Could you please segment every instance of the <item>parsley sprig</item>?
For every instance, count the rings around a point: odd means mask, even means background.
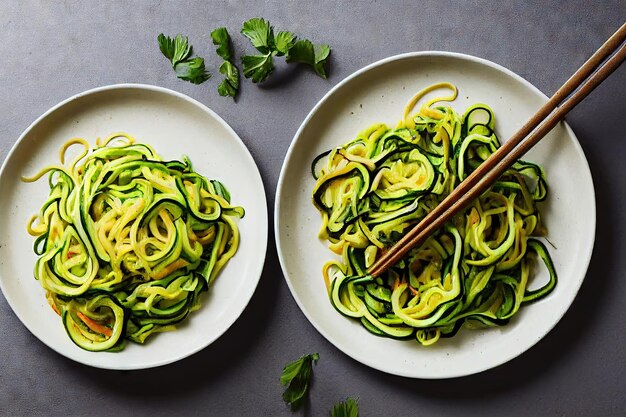
[[[311,378],[312,370],[312,365],[319,360],[319,354],[313,353],[314,354],[305,355],[295,361],[288,364],[283,369],[280,379],[281,384],[287,387],[283,394],[283,399],[287,404],[291,406],[291,410],[295,411],[301,407],[305,400]]]
[[[250,79],[255,83],[260,83],[266,80],[274,70],[274,57],[285,57],[287,63],[300,63],[308,65],[321,77],[326,80],[331,49],[327,44],[314,44],[306,39],[298,39],[294,33],[287,31],[280,31],[275,34],[273,26],[263,18],[256,17],[244,22],[240,33],[249,40],[258,53],[241,57],[243,76]],[[162,53],[171,63],[177,77],[195,84],[200,84],[210,78],[211,74],[206,70],[204,58],[191,56],[193,52],[187,37],[179,34],[171,38],[161,33],[158,37],[158,43]],[[235,64],[230,35],[225,27],[219,27],[211,32],[211,38],[217,47],[216,52],[223,60],[218,71],[225,76],[218,88],[218,93],[222,96],[236,97],[240,84],[239,70]]]
[[[346,402],[340,402],[334,406],[331,412],[331,417],[358,417],[359,411],[358,404],[356,400],[352,398],[347,398]]]
[[[241,58],[244,76],[251,79],[255,84],[265,81],[274,70],[273,57],[285,56],[288,63],[294,62],[307,64],[311,66],[319,76],[325,79],[327,75],[327,67],[331,49],[327,44],[315,45],[310,41],[305,39],[298,40],[292,32],[281,31],[274,35],[274,29],[269,22],[262,18],[253,18],[243,23],[241,34],[248,38],[260,54],[252,55],[246,55]]]
[[[218,87],[218,93],[222,96],[226,96],[235,97],[239,87],[239,71],[233,62],[233,52],[231,46],[231,39],[226,28],[224,26],[211,31],[211,36],[214,44],[218,46],[216,53],[224,60],[218,71],[226,77],[224,78]]]
[[[169,59],[178,78],[188,81],[194,84],[200,84],[210,78],[210,74],[205,67],[204,59],[200,57],[189,57],[192,53],[192,47],[188,42],[188,38],[179,34],[172,38],[168,37],[161,33],[157,38],[160,49],[164,56]]]
[[[303,40],[299,40],[290,48],[289,53],[286,58],[287,62],[295,62],[307,64],[313,67],[313,68],[318,75],[325,79],[327,78],[326,69],[327,63],[332,49],[327,44],[315,45],[307,39]]]

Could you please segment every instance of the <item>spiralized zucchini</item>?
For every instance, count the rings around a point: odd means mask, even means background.
[[[343,315],[359,319],[365,328],[376,335],[398,338],[415,338],[423,345],[433,344],[441,338],[454,336],[464,323],[469,327],[497,326],[506,324],[524,304],[543,298],[552,291],[558,279],[545,246],[534,237],[546,234],[536,203],[546,198],[548,190],[544,171],[539,165],[519,160],[486,192],[456,217],[380,277],[375,278],[367,274],[367,268],[437,205],[465,178],[493,153],[501,145],[494,131],[495,120],[493,111],[486,104],[476,104],[468,108],[462,116],[440,102],[455,100],[457,88],[448,82],[430,86],[415,95],[406,106],[402,120],[396,128],[376,124],[360,132],[354,140],[320,155],[313,161],[312,171],[316,181],[312,201],[321,214],[322,223],[319,235],[341,259],[329,261],[322,270],[332,305]],[[529,291],[534,253],[542,259],[550,275],[549,281],[539,289]],[[452,95],[429,100],[413,115],[414,106],[429,92],[442,88],[450,90]]]
[[[229,192],[219,181],[207,179],[194,171],[189,159],[165,161],[148,145],[136,143],[128,134],[114,134],[91,150],[87,140],[77,138],[67,141],[60,151],[61,165],[47,167],[34,176],[22,181],[33,182],[47,174],[50,193],[38,214],[33,216],[27,226],[28,232],[36,237],[34,249],[37,256],[34,274],[46,291],[46,296],[52,308],[60,315],[68,335],[80,348],[95,351],[124,349],[126,340],[142,343],[153,333],[173,330],[176,324],[200,307],[200,294],[207,290],[225,264],[234,256],[239,244],[239,232],[235,219],[245,216],[243,208],[231,205]],[[65,166],[66,150],[73,145],[83,146],[82,152]]]

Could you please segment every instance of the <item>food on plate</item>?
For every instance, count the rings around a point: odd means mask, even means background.
[[[172,330],[193,311],[200,309],[200,296],[211,284],[225,265],[236,253],[240,241],[236,219],[244,216],[244,208],[231,205],[229,192],[218,180],[209,180],[194,171],[190,159],[165,161],[147,144],[138,143],[128,134],[114,134],[92,149],[86,140],[78,138],[67,141],[60,151],[61,165],[48,166],[32,177],[22,179],[31,183],[47,175],[50,192],[37,215],[32,216],[26,229],[35,237],[34,249],[37,256],[34,274],[46,292],[46,297],[53,310],[59,314],[69,337],[81,348],[93,351],[115,351],[123,349],[127,340],[142,343],[153,333]],[[66,164],[66,150],[75,145],[82,145],[83,151]]]
[[[500,326],[509,322],[522,306],[547,296],[556,285],[557,277],[547,249],[538,238],[546,233],[537,204],[547,198],[548,188],[544,171],[538,164],[519,160],[484,194],[379,278],[367,274],[367,268],[416,224],[501,145],[495,131],[495,114],[487,104],[473,104],[461,115],[441,103],[456,100],[457,88],[449,83],[437,83],[419,92],[407,104],[402,119],[394,129],[382,124],[374,124],[340,147],[322,153],[311,164],[316,183],[313,192],[313,203],[321,214],[322,223],[319,235],[341,259],[327,262],[322,271],[332,305],[343,315],[358,319],[366,329],[377,335],[401,339],[415,337],[422,345],[430,345],[442,338],[454,336],[464,324],[468,327]],[[549,280],[539,288],[529,289],[537,258],[541,259],[549,272]],[[429,93],[439,89],[451,90],[451,95],[428,100],[413,114],[414,108]]]

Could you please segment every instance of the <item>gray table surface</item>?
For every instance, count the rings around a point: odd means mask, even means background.
[[[272,1],[245,2],[177,1],[0,1],[0,6],[0,161],[4,159],[22,131],[45,110],[71,95],[97,86],[126,82],[155,84],[180,91],[211,107],[229,123],[247,145],[259,166],[268,196],[268,212],[272,214],[277,181],[283,158],[296,130],[312,107],[333,85],[364,65],[394,54],[422,50],[445,50],[471,54],[497,62],[524,77],[549,95],[626,19],[625,0],[596,2],[580,1],[485,2],[411,1],[316,2]],[[361,416],[496,415],[624,415],[626,411],[626,249],[625,245],[626,167],[626,68],[621,68],[567,117],[588,158],[595,181],[598,218],[596,241],[592,261],[580,293],[565,317],[540,343],[513,361],[479,375],[449,380],[413,380],[388,375],[359,364],[335,348],[312,327],[294,302],[279,267],[272,230],[264,270],[254,297],[240,318],[217,342],[191,357],[161,368],[129,372],[99,370],[70,361],[41,344],[18,320],[0,295],[0,415],[133,415],[292,416],[282,401],[278,376],[286,361],[315,350],[321,354],[310,393],[310,407],[293,415],[328,416],[332,404],[348,396],[360,397]],[[218,62],[208,33],[223,24],[232,32],[237,52],[251,48],[237,32],[244,20],[257,16],[264,16],[276,26],[333,46],[330,78],[325,81],[304,68],[279,67],[274,81],[260,88],[245,80],[237,104],[216,94],[217,77],[200,87],[176,79],[155,45],[158,32],[187,34],[199,55],[206,57],[214,74]]]

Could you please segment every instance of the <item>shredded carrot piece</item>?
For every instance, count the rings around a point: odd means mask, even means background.
[[[112,330],[108,327],[101,325],[87,316],[80,312],[77,312],[77,314],[80,318],[89,328],[95,332],[102,334],[108,337],[112,337]]]

